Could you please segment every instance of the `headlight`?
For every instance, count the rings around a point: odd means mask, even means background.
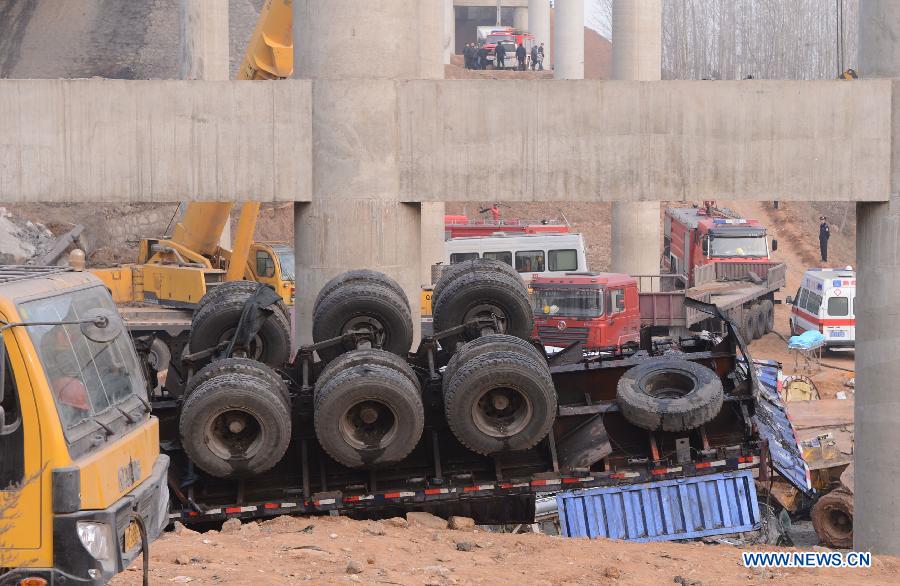
[[[77,533],[80,540],[88,552],[95,558],[99,560],[109,560],[112,556],[112,547],[113,541],[111,527],[103,523],[80,521],[77,524]]]
[[[167,484],[164,478],[160,485],[157,509],[158,528],[161,533],[169,523],[169,492]]]

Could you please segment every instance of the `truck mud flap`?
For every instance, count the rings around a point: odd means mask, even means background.
[[[759,432],[760,437],[768,441],[769,452],[773,467],[783,477],[807,496],[812,496],[815,492],[812,486],[809,468],[803,457],[795,432],[779,392],[783,378],[779,363],[772,361],[754,360],[759,382],[759,389],[753,420]]]
[[[640,542],[691,539],[756,530],[760,527],[760,514],[755,485],[751,469],[703,476],[651,482],[627,486],[598,488],[558,493],[556,497],[559,514],[561,535],[569,537],[606,538]]]

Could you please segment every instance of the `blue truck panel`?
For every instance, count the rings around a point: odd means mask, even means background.
[[[760,436],[768,441],[770,455],[773,467],[786,479],[805,494],[812,496],[814,492],[811,482],[809,469],[804,459],[792,425],[787,415],[787,411],[779,393],[781,381],[781,372],[779,363],[772,361],[755,360],[755,364],[761,388],[753,418]]]
[[[760,516],[751,469],[686,478],[645,483],[629,486],[607,487],[560,493],[556,496],[562,535],[569,537],[607,538],[634,541],[659,541],[685,539],[755,530],[760,527]]]

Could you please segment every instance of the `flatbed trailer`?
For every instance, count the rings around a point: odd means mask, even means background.
[[[781,263],[766,261],[736,263],[716,262],[694,268],[694,287],[687,287],[687,278],[681,275],[638,275],[641,325],[666,329],[673,334],[700,327],[718,331],[722,328],[711,323],[709,313],[696,309],[685,303],[686,298],[716,306],[721,313],[740,325],[742,333],[748,341],[758,336],[748,329],[755,312],[767,311],[766,322],[773,318],[775,294],[786,285],[786,266]]]

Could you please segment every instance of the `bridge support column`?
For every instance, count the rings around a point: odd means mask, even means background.
[[[614,0],[612,16],[613,56],[613,78],[619,80],[637,80],[652,81],[661,79],[661,0]],[[661,249],[660,228],[661,223],[659,202],[642,202],[614,203],[612,207],[611,230],[611,271],[632,274],[659,274]]]
[[[900,281],[900,96],[900,81],[894,81],[890,203],[857,203],[857,295],[854,307],[857,321],[856,348],[855,441],[854,550],[900,556],[900,518],[892,513],[900,502],[896,479],[900,476],[900,459],[892,448],[900,443],[900,395],[898,391],[900,364],[896,359],[900,343],[900,307],[896,302]],[[865,0],[860,3],[859,26],[859,69],[862,77],[900,78],[900,4],[889,0]]]
[[[584,79],[584,0],[557,0],[555,4],[554,62],[554,79],[571,80]]]
[[[549,0],[529,0],[528,9],[528,23],[531,33],[534,37],[537,44],[544,43],[545,54],[544,63],[544,68],[549,68],[553,65],[550,20],[550,5]]]
[[[519,31],[529,31],[529,9],[526,7],[516,7],[514,10],[514,15],[513,28]]]
[[[406,203],[401,199],[401,161],[396,160],[402,138],[397,132],[399,109],[396,80],[443,78],[443,0],[395,0],[385,3],[361,3],[354,0],[294,0],[295,78],[313,79],[313,139],[312,165],[313,202],[295,205],[295,239],[297,287],[297,331],[300,344],[311,340],[313,302],[317,293],[330,278],[352,268],[370,268],[390,275],[404,287],[413,309],[416,339],[419,333],[418,307],[423,276],[430,265],[440,259],[434,241],[442,238],[443,206]],[[442,226],[435,236],[422,226]],[[395,38],[405,39],[405,43],[394,43]]]
[[[179,12],[181,31],[180,77],[184,79],[214,81],[229,80],[229,4],[228,0],[179,0]]]
[[[451,57],[455,52],[455,43],[456,33],[455,29],[456,19],[456,15],[454,4],[454,0],[442,0],[444,4],[444,64],[451,64]]]

